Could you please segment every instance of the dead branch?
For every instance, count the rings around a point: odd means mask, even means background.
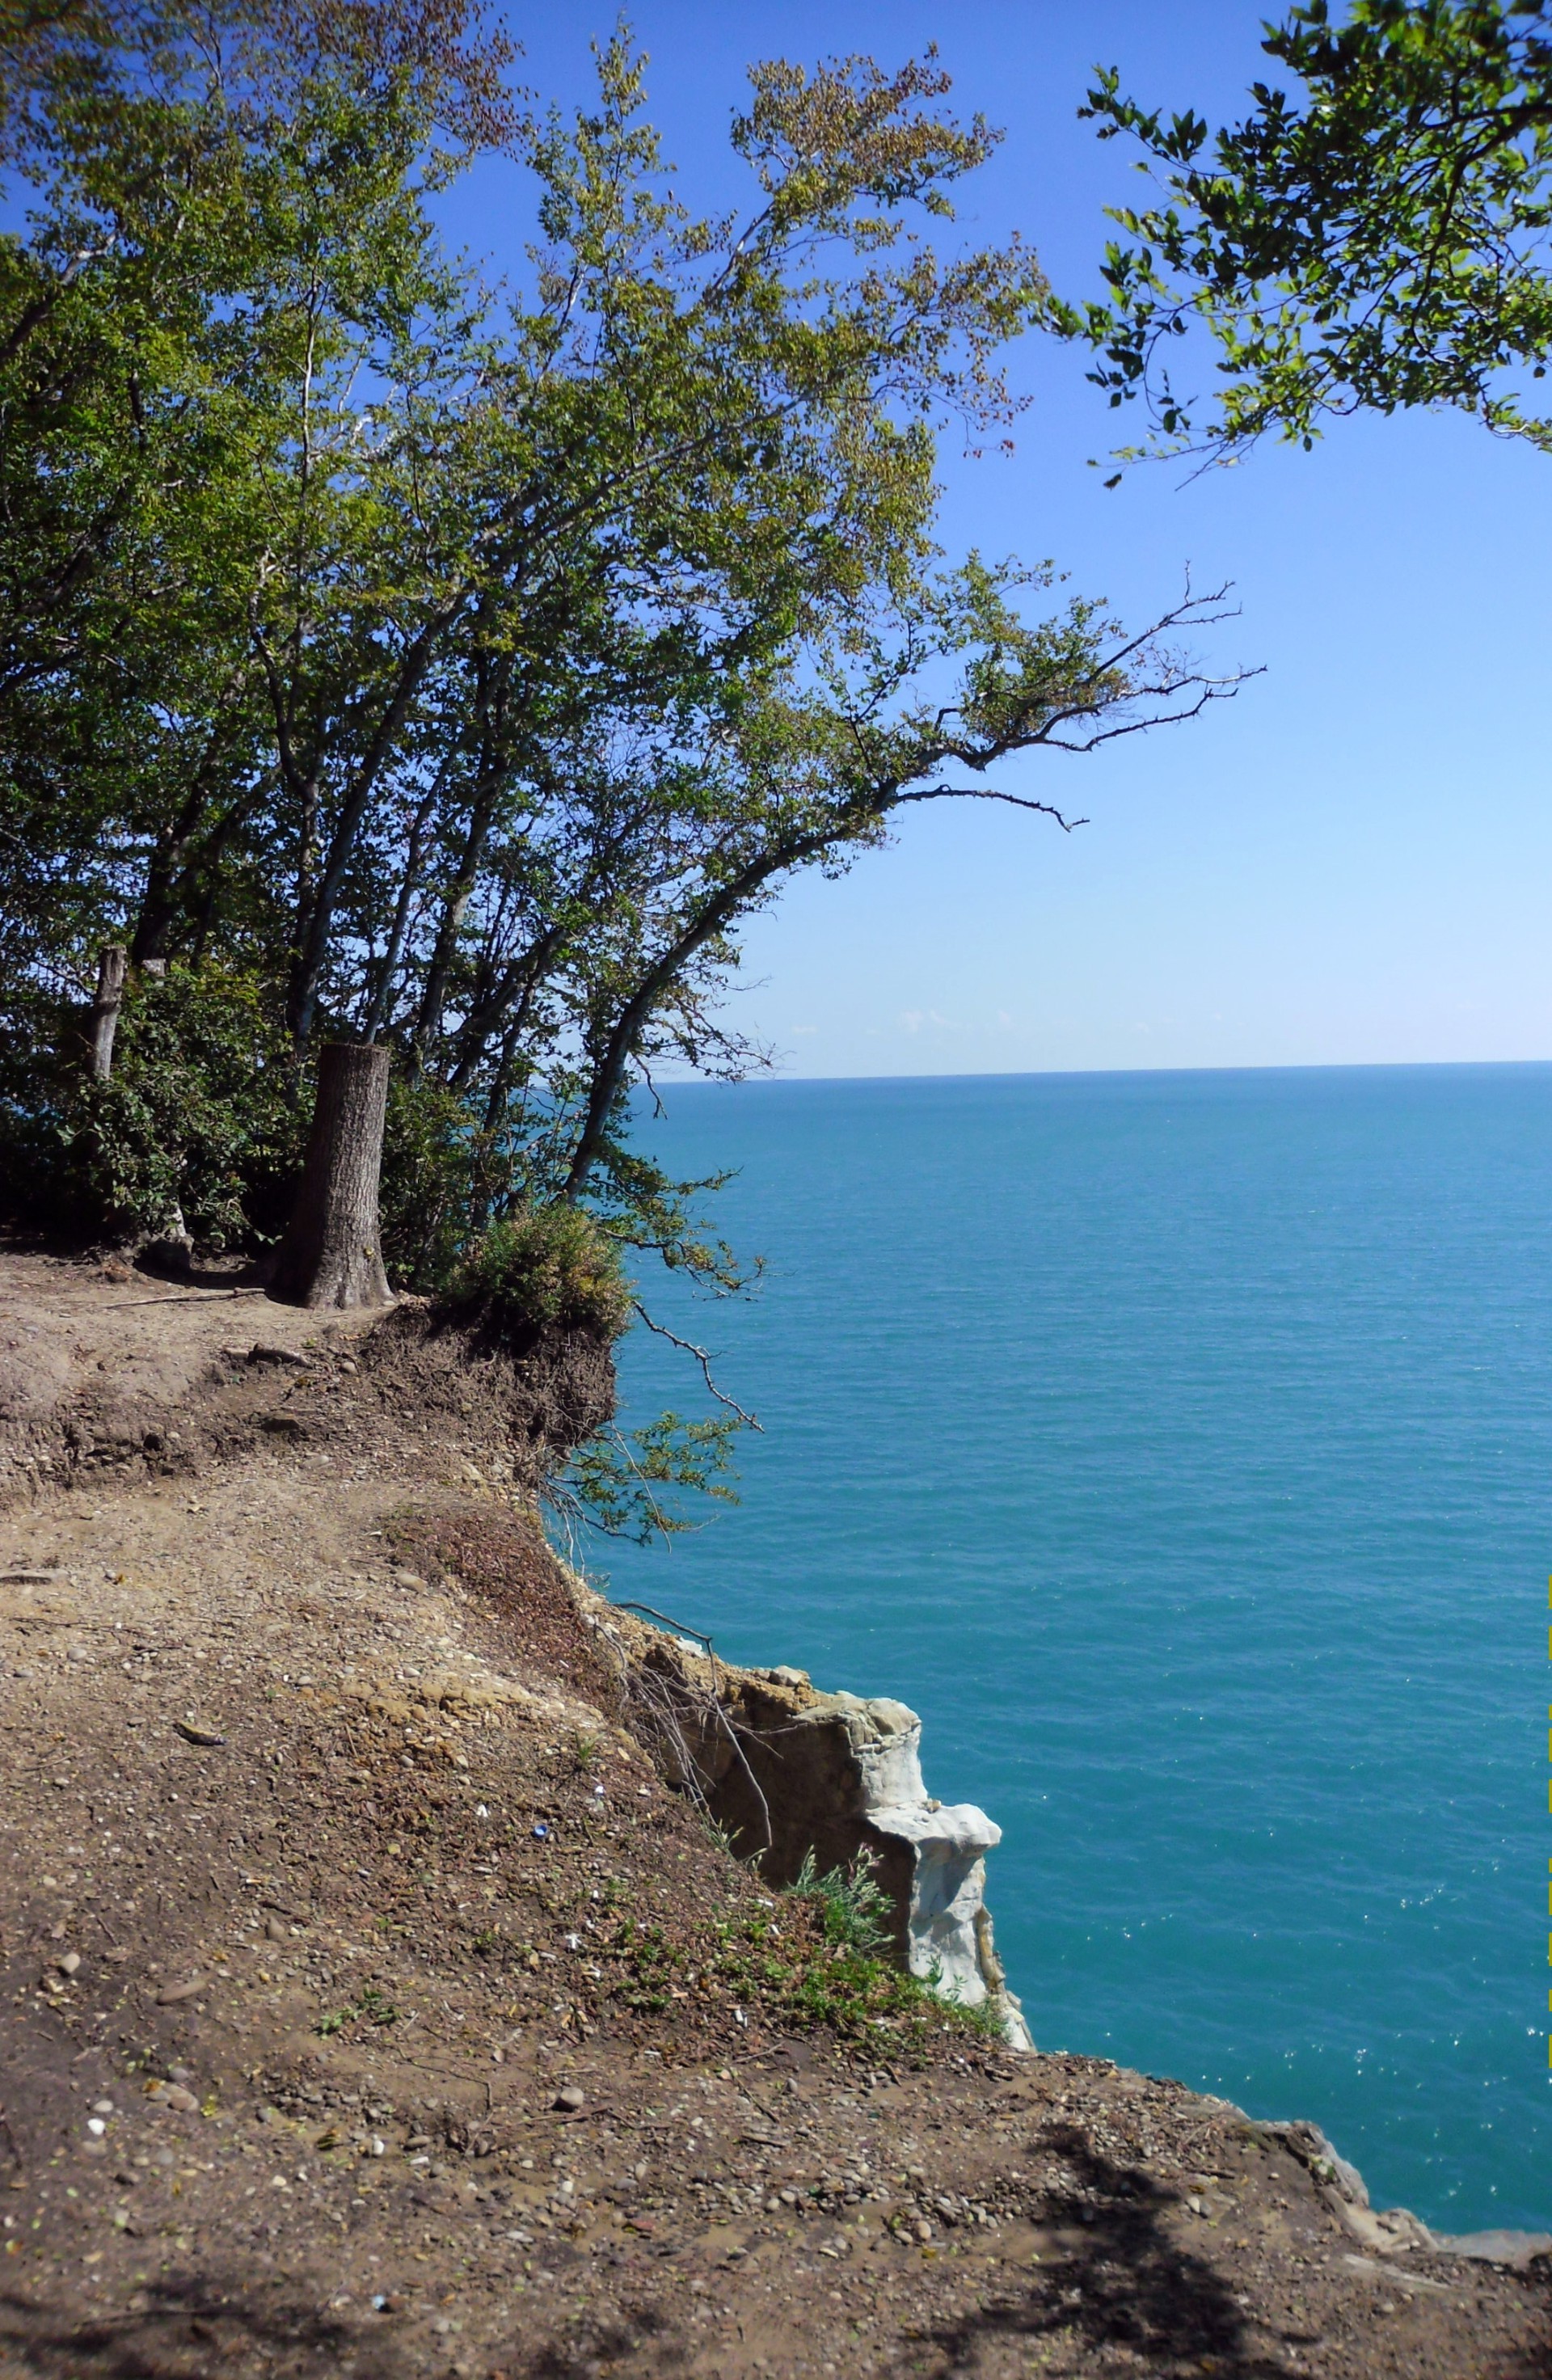
[[[740,1425],[758,1432],[763,1429],[758,1418],[745,1411],[734,1399],[720,1389],[712,1376],[710,1366],[713,1358],[709,1351],[682,1338],[652,1318],[638,1301],[633,1301],[634,1311],[649,1330],[665,1339],[698,1362],[708,1391],[736,1415]]]

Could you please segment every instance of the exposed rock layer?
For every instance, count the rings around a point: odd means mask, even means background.
[[[910,1971],[966,2008],[991,2004],[1010,2046],[1033,2047],[1018,2002],[1007,1990],[985,1900],[985,1854],[1000,1840],[1000,1829],[975,1804],[944,1805],[927,1793],[920,1764],[921,1721],[899,1701],[818,1691],[802,1670],[733,1669],[580,1590],[598,1635],[615,1648],[628,1701],[651,1737],[670,1779],[702,1803],[742,1859],[758,1858],[761,1875],[777,1888],[792,1885],[810,1856],[820,1875],[867,1859],[893,1912],[894,1949]]]

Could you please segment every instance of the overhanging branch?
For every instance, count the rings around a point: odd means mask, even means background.
[[[650,1331],[663,1337],[698,1364],[709,1393],[735,1415],[741,1426],[760,1432],[762,1427],[757,1417],[746,1412],[730,1396],[718,1386],[710,1368],[713,1359],[709,1351],[683,1338],[652,1318],[639,1301],[633,1301],[634,1311]]]

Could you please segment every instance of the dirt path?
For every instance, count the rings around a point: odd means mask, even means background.
[[[609,1682],[562,1573],[491,1468],[486,1440],[399,1405],[347,1333],[321,1345],[306,1316],[178,1314],[176,1358],[121,1336],[122,1285],[13,1268],[1,1300],[23,1369],[30,1327],[52,1352],[12,1442],[55,1450],[102,1358],[164,1373],[98,1470],[69,1452],[65,1490],[38,1490],[36,1458],[0,1531],[0,1933],[5,2033],[0,2130],[0,2372],[77,2380],[227,2374],[475,2375],[909,2374],[1432,2374],[1522,2380],[1552,2371],[1547,2276],[1435,2252],[1355,2216],[1300,2155],[1221,2105],[1092,2060],[1014,2058],[965,2034],[888,2026],[845,2042],[774,2019],[760,1976],[802,1955],[802,1921],[723,1853],[610,1716]],[[67,1331],[42,1318],[40,1284],[69,1309]],[[306,1359],[249,1361],[242,1337]]]

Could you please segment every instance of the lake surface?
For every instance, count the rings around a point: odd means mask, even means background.
[[[1552,2227],[1548,2050],[1547,1572],[1552,1571],[1552,1066],[1493,1066],[965,1078],[674,1087],[643,1140],[684,1174],[740,1168],[717,1207],[729,1235],[770,1260],[758,1300],[713,1309],[644,1274],[655,1310],[721,1351],[725,1384],[765,1425],[740,1447],[743,1503],[663,1550],[589,1545],[592,1572],[710,1633],[729,1658],[800,1664],[821,1684],[902,1697],[923,1714],[928,1789],[986,1806],[1005,1830],[988,1885],[1000,1947],[1039,2046],[1097,2054],[1224,2095],[1256,2115],[1313,2118],[1364,2172],[1376,2204],[1405,2204],[1440,2228]],[[698,1406],[685,1361],[638,1332],[622,1365],[632,1415]]]

